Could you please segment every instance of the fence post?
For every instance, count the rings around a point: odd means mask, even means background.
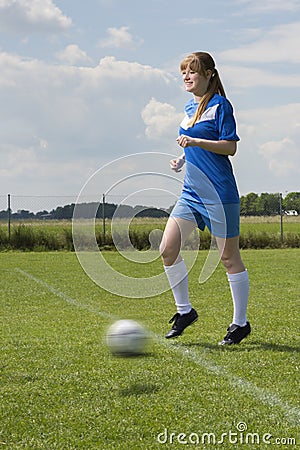
[[[11,196],[9,193],[8,195],[7,203],[8,209],[7,208],[8,214],[8,242],[10,242],[11,236]]]
[[[103,245],[107,244],[106,243],[106,231],[105,214],[105,194],[103,194],[102,199],[102,228],[103,226],[102,233],[102,237]]]
[[[279,196],[280,215],[280,232],[281,242],[283,242],[283,216],[282,199],[282,193],[280,193]]]

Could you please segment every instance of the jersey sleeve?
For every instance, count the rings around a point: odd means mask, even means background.
[[[237,134],[236,129],[236,123],[233,112],[233,108],[231,104],[228,100],[224,98],[224,100],[219,105],[216,112],[216,124],[218,128],[219,134],[219,140],[237,141],[241,140]]]

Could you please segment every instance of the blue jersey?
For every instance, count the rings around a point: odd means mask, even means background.
[[[200,147],[185,147],[186,171],[183,189],[181,197],[191,201],[200,201],[205,204],[224,203],[239,203],[239,195],[231,163],[228,156],[218,154],[205,150]],[[196,111],[198,104],[192,99],[188,102],[185,108],[185,116],[180,126],[179,134],[184,134],[192,137],[210,140],[218,140],[239,141],[239,137],[236,133],[236,125],[231,104],[225,97],[215,94],[209,102],[206,109],[197,123],[193,126],[189,127],[188,123]]]

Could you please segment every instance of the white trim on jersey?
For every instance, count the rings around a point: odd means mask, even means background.
[[[214,105],[206,109],[200,118],[196,123],[202,122],[204,121],[213,120],[215,119],[216,111],[219,106],[219,104]],[[191,118],[186,114],[180,125],[183,129],[187,130],[189,128],[188,123],[190,122]]]

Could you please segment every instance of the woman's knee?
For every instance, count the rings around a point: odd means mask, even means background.
[[[163,260],[165,265],[171,265],[176,261],[178,257],[180,252],[180,248],[178,248],[178,245],[174,244],[174,243],[162,240],[162,241],[159,248],[160,254]]]
[[[228,273],[232,273],[242,271],[244,266],[241,257],[239,247],[239,237],[235,237],[226,239],[216,238],[220,254],[220,258],[223,265]]]
[[[229,254],[223,252],[221,255],[221,261],[223,265],[227,271],[231,269],[234,263],[234,258]]]
[[[166,258],[172,256],[175,252],[175,250],[174,245],[172,245],[166,241],[163,240],[161,243],[159,248],[160,254],[162,258]]]
[[[221,261],[223,265],[228,273],[236,273],[241,272],[246,269],[245,268],[242,260],[239,253],[231,253],[223,252],[221,256]]]

